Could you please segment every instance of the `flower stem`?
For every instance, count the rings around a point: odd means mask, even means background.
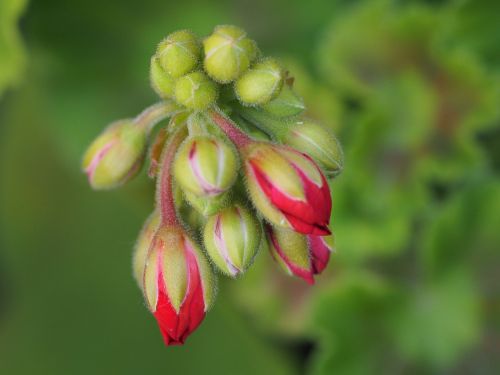
[[[161,169],[157,184],[157,205],[159,208],[161,219],[161,223],[165,225],[178,225],[179,223],[175,206],[173,191],[172,165],[178,148],[186,136],[186,127],[181,127],[171,136],[169,138],[162,154],[160,163]]]
[[[147,108],[140,113],[134,120],[136,125],[144,129],[149,133],[157,123],[166,118],[170,117],[182,109],[173,101],[163,101],[152,105]]]
[[[221,129],[236,146],[240,149],[253,142],[254,142],[250,137],[241,130],[239,128],[236,124],[220,112],[214,109],[208,110],[208,115],[213,122]]]

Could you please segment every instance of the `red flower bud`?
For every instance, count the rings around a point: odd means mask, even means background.
[[[333,235],[326,237],[309,235],[307,237],[311,262],[314,274],[320,274],[326,267],[329,261],[331,252],[335,251],[334,250],[333,241]]]
[[[274,259],[283,269],[287,273],[301,278],[310,284],[314,284],[314,273],[307,242],[306,236],[302,235],[291,230],[276,227],[266,224],[265,228],[269,250]]]
[[[143,287],[145,297],[149,308],[157,320],[166,345],[183,344],[187,337],[199,326],[212,302],[214,295],[214,278],[208,263],[198,248],[181,227],[162,225],[158,230],[153,238],[144,270]]]
[[[267,220],[276,225],[294,230],[300,233],[322,236],[331,234],[328,228],[332,205],[329,187],[326,179],[318,166],[309,156],[287,146],[280,146],[262,142],[252,142],[244,148],[243,152],[245,157],[245,172],[251,197],[255,205],[261,212]]]

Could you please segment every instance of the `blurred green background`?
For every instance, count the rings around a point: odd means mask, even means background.
[[[219,1],[97,0],[0,0],[0,374],[335,374],[500,374],[500,85],[500,1],[223,0]],[[334,182],[333,228],[337,239],[337,252],[314,288],[283,275],[264,252],[246,276],[238,281],[222,280],[215,307],[184,347],[164,347],[155,322],[143,304],[142,297],[131,276],[131,252],[137,233],[153,204],[153,186],[144,174],[124,188],[110,193],[92,193],[78,167],[83,150],[104,125],[118,118],[133,116],[157,99],[148,84],[149,59],[161,37],[179,28],[190,28],[204,36],[220,23],[236,24],[246,28],[265,53],[280,56],[296,78],[296,87],[308,103],[309,115],[332,127],[343,143],[346,155],[345,170]]]

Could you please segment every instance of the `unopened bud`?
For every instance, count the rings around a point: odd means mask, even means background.
[[[223,83],[228,83],[233,81],[239,77],[250,65],[257,55],[257,47],[254,41],[246,37],[246,32],[235,26],[223,25],[215,28],[214,32],[203,41],[205,55],[204,62],[204,67],[209,76],[218,82]]]
[[[162,68],[159,63],[159,59],[154,56],[151,58],[150,71],[150,79],[151,85],[153,89],[160,97],[165,98],[172,98],[174,91],[174,79],[166,72]]]
[[[142,229],[139,235],[134,248],[133,259],[133,275],[138,285],[142,290],[143,277],[144,269],[147,256],[153,237],[160,223],[160,216],[158,212],[154,211],[148,218],[144,224]]]
[[[281,89],[283,82],[283,71],[279,64],[273,59],[266,59],[256,64],[250,69],[245,72],[235,83],[235,91],[238,98],[244,105],[260,105],[268,103],[272,99],[277,96]]]
[[[313,271],[308,247],[307,238],[299,233],[286,229],[271,226],[266,224],[267,243],[270,251],[274,259],[287,274],[296,276],[301,278],[310,284],[314,284]]]
[[[134,124],[132,120],[120,120],[107,127],[94,141],[87,150],[83,158],[82,167],[88,177],[90,185],[95,189],[99,190],[115,188],[129,180],[139,171],[143,161],[146,149],[147,137],[144,129]]]
[[[160,43],[157,49],[156,55],[159,61],[161,68],[173,78],[177,78],[186,74],[194,70],[199,63],[200,53],[201,51],[199,42],[196,36],[191,32],[187,30],[181,30],[171,34]]]
[[[333,234],[329,236],[313,236],[311,235],[307,236],[312,268],[314,274],[321,274],[328,264],[330,257],[331,253],[335,251],[335,243],[334,236]]]
[[[177,181],[182,188],[198,196],[215,196],[223,193],[229,189],[234,183],[237,177],[238,171],[238,159],[236,153],[230,146],[220,139],[210,136],[198,136],[187,139],[181,146],[174,162],[174,175]]]
[[[212,81],[203,73],[199,71],[195,71],[180,78],[176,81],[175,88],[175,98],[178,103],[190,109],[197,110],[204,110],[213,104],[217,98],[217,85]]]
[[[183,344],[189,334],[195,330],[204,318],[214,299],[216,280],[208,263],[197,245],[182,228],[175,226],[160,226],[153,237],[146,261],[143,280],[143,289],[148,307],[155,317],[158,323],[166,345]]]
[[[311,156],[323,169],[329,175],[335,175],[341,172],[343,168],[343,154],[341,146],[335,135],[324,127],[310,120],[304,120],[289,128],[282,140],[285,143],[298,150]]]
[[[280,92],[277,97],[262,106],[263,110],[271,115],[275,117],[289,117],[298,115],[304,111],[305,107],[303,100],[287,85],[285,85]]]
[[[222,272],[233,277],[235,277],[246,271],[258,250],[260,243],[261,235],[260,226],[256,218],[246,209],[238,205],[227,208],[219,212],[208,219],[204,232],[204,244],[211,259]]]
[[[320,169],[310,157],[289,147],[262,142],[256,142],[243,149],[245,180],[251,198],[254,205],[268,221],[278,226],[294,230],[303,234],[322,235],[330,235],[329,226],[332,203],[330,190],[326,179]]]

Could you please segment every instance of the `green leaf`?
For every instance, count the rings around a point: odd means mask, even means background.
[[[466,349],[470,349],[479,339],[481,331],[480,297],[475,284],[470,275],[467,271],[457,270],[456,272],[445,274],[437,279],[415,286],[406,297],[406,301],[394,315],[394,319],[391,323],[391,329],[394,334],[396,345],[403,358],[411,362],[419,362],[427,363],[435,369],[443,369],[452,364],[464,353]]]
[[[470,265],[471,269],[476,270],[478,279],[483,281],[483,288],[490,289],[489,284],[495,277],[497,265],[500,260],[500,256],[498,252],[498,245],[500,241],[500,215],[500,181],[481,178],[475,183],[470,185],[454,198],[450,200],[440,213],[436,214],[431,224],[424,235],[424,240],[422,258],[430,275],[434,277],[464,264]]]
[[[0,99],[5,90],[9,87],[19,83],[21,76],[24,71],[25,61],[25,52],[22,43],[17,24],[20,16],[27,4],[27,0],[2,0],[0,3]]]
[[[391,287],[383,280],[373,274],[360,272],[353,272],[348,275],[341,276],[314,301],[314,313],[311,330],[319,339],[318,350],[312,359],[311,366],[311,373],[315,375],[344,374],[354,375],[358,374],[383,373],[391,373],[393,351],[389,346],[389,338],[384,323],[385,318],[396,301]]]

